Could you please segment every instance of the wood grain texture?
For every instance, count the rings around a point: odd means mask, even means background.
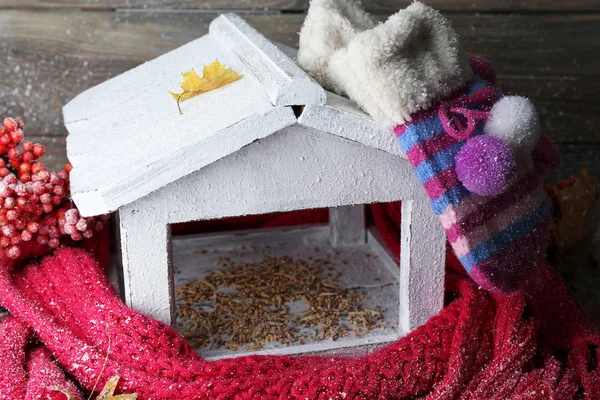
[[[66,9],[101,10],[128,9],[181,9],[204,10],[242,10],[244,11],[255,10],[263,11],[268,10],[278,10],[297,11],[306,10],[308,7],[308,0],[0,0],[0,8],[43,9]]]
[[[488,11],[496,12],[519,11],[577,11],[600,10],[600,1],[596,0],[486,0],[423,0],[426,4],[440,10],[449,11],[479,11],[483,12]],[[413,0],[363,0],[363,4],[366,9],[372,12],[387,13],[392,13],[410,4]]]
[[[119,12],[35,11],[4,10],[0,14],[0,107],[0,116],[24,116],[27,136],[42,136],[48,143],[51,137],[64,137],[66,133],[62,122],[61,107],[80,92],[198,37],[206,33],[210,22],[218,13],[144,12]],[[584,161],[596,177],[600,179],[600,166],[586,163],[595,160],[593,154],[600,153],[600,104],[596,95],[600,90],[600,58],[596,57],[600,50],[600,14],[494,15],[451,13],[449,17],[458,31],[467,50],[485,56],[493,62],[498,72],[498,86],[507,93],[517,93],[531,97],[540,111],[542,124],[554,139],[567,145],[565,168],[576,169],[570,162]],[[244,15],[247,21],[270,39],[292,46],[297,46],[298,32],[304,18],[303,14],[267,15]],[[580,156],[572,152],[577,149],[584,151]]]
[[[134,12],[101,13],[18,11],[11,10],[0,13],[0,34],[4,38],[0,44],[0,115],[24,115],[30,134],[49,136],[65,136],[60,110],[63,104],[82,91],[206,33],[208,24],[216,15],[207,13]],[[541,102],[542,119],[560,127],[573,127],[577,134],[561,129],[552,134],[559,141],[599,142],[596,93],[600,92],[600,58],[595,56],[600,50],[600,15],[549,15],[528,17],[508,15],[464,15],[450,16],[467,50],[488,57],[496,65],[499,86],[507,93],[517,93],[532,97],[536,103]],[[297,33],[303,20],[303,15],[246,15],[248,22],[269,38],[293,46],[297,43]]]
[[[309,0],[164,0],[19,0],[0,0],[0,7],[15,8],[50,9],[67,8],[93,10],[122,9],[182,9],[205,10],[217,9],[260,10],[279,10],[302,11],[308,8]],[[428,5],[444,11],[469,11],[492,12],[529,11],[568,11],[575,12],[595,10],[600,10],[600,1],[595,0],[466,0],[425,0]],[[392,13],[409,5],[412,0],[363,0],[364,7],[372,13]]]

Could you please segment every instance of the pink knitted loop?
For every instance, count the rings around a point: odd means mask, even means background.
[[[471,137],[474,133],[477,127],[478,122],[486,119],[490,117],[490,114],[486,112],[459,107],[451,107],[447,104],[442,104],[439,109],[439,117],[442,122],[446,132],[457,140],[465,140]],[[462,115],[466,120],[466,125],[459,119],[459,115]]]
[[[492,115],[490,113],[466,107],[466,104],[474,102],[481,102],[497,96],[494,91],[487,89],[482,89],[473,94],[460,97],[454,100],[442,103],[439,108],[438,115],[446,132],[451,136],[458,140],[465,140],[471,137],[474,133],[477,127],[478,122],[487,119]],[[466,124],[460,119],[460,115],[466,119]]]

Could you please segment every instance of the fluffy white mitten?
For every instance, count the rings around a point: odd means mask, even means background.
[[[375,24],[374,20],[361,8],[358,2],[351,0],[312,0],[308,13],[300,33],[300,45],[297,57],[297,63],[325,88],[333,90],[339,93],[345,93],[342,88],[330,80],[328,73],[328,65],[332,54],[339,49],[345,47],[351,39],[355,37],[357,33],[373,28]]]

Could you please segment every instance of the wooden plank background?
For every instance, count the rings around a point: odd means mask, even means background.
[[[221,10],[239,11],[246,20],[269,38],[295,47],[308,4],[307,0],[0,0],[0,117],[19,116],[25,119],[27,137],[45,144],[50,150],[45,162],[54,170],[65,162],[65,134],[61,112],[62,106],[80,92],[206,33],[210,22]],[[544,128],[557,142],[563,157],[563,167],[549,177],[550,183],[577,173],[584,166],[600,181],[600,58],[600,0],[428,0],[429,4],[442,10],[460,34],[466,50],[489,58],[496,66],[499,87],[507,94],[520,94],[530,97],[538,107]],[[407,4],[410,0],[366,0],[362,2],[380,21]],[[587,312],[600,325],[600,299],[595,290],[587,290],[592,294],[578,297]],[[580,281],[593,282],[586,275]]]
[[[305,0],[184,1],[156,0],[145,2],[134,0],[26,1],[0,0],[0,117],[12,115],[25,117],[27,135],[52,147],[53,163],[64,163],[64,130],[60,108],[75,95],[90,87],[206,33],[209,22],[219,14],[210,7],[241,9],[249,22],[268,37],[292,46],[296,45],[306,6]],[[529,96],[539,108],[544,128],[558,143],[564,159],[564,166],[550,178],[556,180],[574,174],[584,165],[600,180],[600,123],[598,94],[600,87],[600,1],[554,1],[436,0],[430,2],[445,10],[460,35],[465,48],[490,59],[497,69],[500,87],[506,92]],[[364,2],[383,21],[395,6],[403,6],[408,1],[373,0]]]
[[[242,10],[278,10],[304,12],[308,7],[309,0],[273,0],[269,1],[261,0],[53,0],[0,0],[0,7],[12,8],[47,9],[65,8],[103,10],[130,9],[170,9],[221,10],[229,9]],[[443,11],[493,11],[497,12],[508,11],[596,11],[600,10],[600,1],[596,0],[430,0],[426,3]],[[409,4],[413,0],[362,0],[363,6],[372,13],[392,13]]]

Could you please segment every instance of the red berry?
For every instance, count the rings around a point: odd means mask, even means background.
[[[45,153],[45,147],[41,144],[38,143],[33,146],[33,154],[35,158],[37,158],[42,157]]]
[[[15,221],[15,228],[19,231],[23,231],[26,227],[26,222],[23,220],[21,219],[19,219]]]
[[[58,196],[64,196],[65,194],[65,189],[61,186],[54,186],[53,192]]]
[[[37,236],[37,240],[38,244],[43,245],[44,245],[48,244],[49,240],[49,237],[41,234]]]
[[[20,197],[24,197],[28,195],[29,193],[29,189],[27,185],[23,184],[17,184],[15,187],[15,193]]]
[[[32,233],[37,233],[41,225],[37,222],[32,221],[27,224],[27,230]]]
[[[17,245],[13,245],[9,247],[8,247],[6,251],[6,255],[11,259],[17,259],[20,255],[21,254],[20,250]]]
[[[45,222],[47,226],[56,226],[58,221],[59,220],[54,216],[50,215],[46,217]]]
[[[73,224],[69,223],[65,223],[64,228],[63,226],[64,232],[65,234],[70,235],[71,235],[77,231],[76,226]]]
[[[56,226],[53,226],[48,228],[48,235],[52,238],[56,238],[60,237],[60,232]]]
[[[78,231],[77,231],[72,234],[71,233],[71,238],[76,241],[78,241],[82,239],[82,233]]]
[[[6,118],[3,123],[4,127],[9,130],[13,130],[17,128],[17,122],[15,119],[11,118]]]
[[[1,236],[0,239],[0,245],[3,249],[4,248],[8,247],[11,243],[11,239],[5,236]]]
[[[22,174],[29,173],[31,170],[31,164],[28,163],[28,162],[24,162],[19,165],[19,172]]]
[[[65,212],[65,218],[67,223],[75,225],[78,221],[80,216],[78,210],[76,209],[70,209]]]
[[[23,153],[22,160],[22,161],[26,163],[30,163],[34,160],[34,156],[32,152],[30,151],[26,151]]]
[[[82,232],[86,230],[88,226],[88,222],[84,218],[80,218],[76,225],[77,230]]]
[[[30,141],[26,140],[22,142],[22,146],[25,151],[31,151],[33,148],[33,143]]]
[[[18,212],[16,210],[12,209],[6,212],[6,216],[7,220],[12,221],[16,220],[18,216]]]
[[[59,239],[55,238],[53,238],[48,241],[48,246],[51,248],[58,248],[60,244],[60,243]]]
[[[1,230],[3,235],[7,237],[11,238],[15,235],[16,231],[14,225],[10,224],[4,224],[0,229]]]
[[[18,160],[21,156],[21,152],[16,148],[11,148],[8,152],[9,161],[10,160]]]
[[[34,174],[39,172],[43,170],[45,170],[45,166],[41,163],[39,162],[35,162],[33,163],[32,164],[32,170],[31,170]]]
[[[33,236],[33,235],[30,231],[26,230],[21,232],[21,240],[25,242],[27,242],[31,240]]]
[[[45,193],[40,196],[40,200],[42,204],[51,204],[52,200],[52,196],[48,193]]]
[[[42,182],[38,181],[35,181],[32,186],[32,190],[35,195],[41,196],[44,192],[44,186]]]
[[[16,144],[20,142],[24,137],[24,134],[22,130],[18,129],[17,129],[9,133],[11,141]]]
[[[20,178],[21,182],[26,183],[31,181],[31,174],[27,173],[20,175]]]

